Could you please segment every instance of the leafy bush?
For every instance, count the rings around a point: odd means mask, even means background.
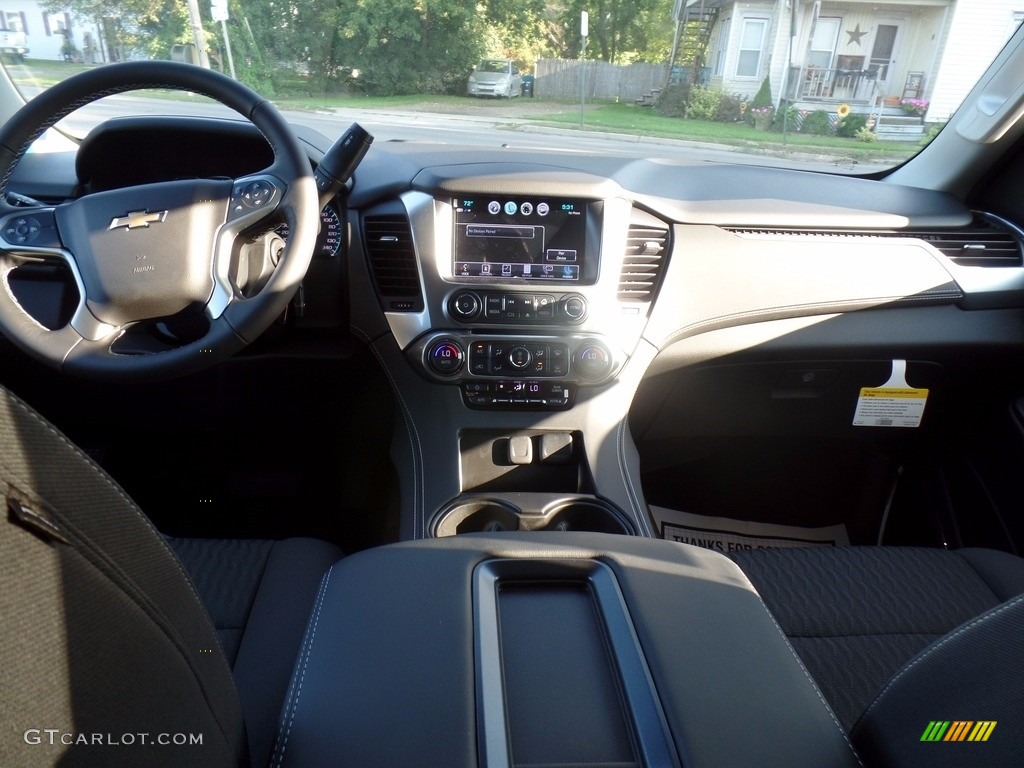
[[[770,79],[766,76],[762,82],[760,88],[751,102],[745,116],[748,123],[754,125],[754,109],[760,110],[774,105],[771,93]]]
[[[921,146],[926,146],[936,137],[943,127],[945,123],[937,123],[932,125],[931,126],[926,134],[919,142]]]
[[[722,93],[720,101],[714,115],[714,120],[718,122],[734,123],[743,121],[744,111],[745,97],[738,94],[726,94]]]
[[[687,105],[686,116],[691,119],[714,121],[723,96],[722,91],[699,87],[694,87],[691,91],[689,101]]]
[[[851,113],[840,120],[836,128],[836,135],[849,138],[855,137],[861,129],[865,128],[867,123],[867,116],[860,114]]]
[[[785,126],[786,131],[795,131],[799,130],[800,120],[799,112],[794,106],[790,105],[784,108],[780,108],[775,114],[774,118],[773,129],[781,132]]]
[[[867,143],[872,143],[877,141],[877,136],[874,131],[864,126],[855,133],[853,137],[860,141]]]
[[[691,87],[689,83],[672,84],[662,91],[658,98],[655,108],[658,113],[667,117],[685,117],[688,102],[690,97]]]
[[[828,135],[832,133],[831,123],[828,112],[822,109],[819,109],[812,112],[805,117],[800,132],[816,135]]]

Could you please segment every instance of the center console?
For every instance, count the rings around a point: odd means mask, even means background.
[[[420,766],[475,768],[612,766],[644,768],[801,768],[848,768],[859,763],[844,734],[785,639],[740,570],[720,554],[671,542],[587,533],[507,533],[500,536],[469,535],[391,545],[350,556],[333,567],[320,592],[292,682],[273,765],[309,768],[345,764],[397,768]]]
[[[651,527],[636,477],[635,455],[626,420],[632,395],[655,351],[641,338],[671,247],[671,227],[635,205],[617,186],[594,176],[498,165],[481,167],[477,176],[466,166],[429,168],[420,172],[414,190],[361,213],[367,279],[388,330],[374,345],[398,392],[402,412],[393,455],[403,481],[403,539],[492,529],[533,530],[559,527],[651,535]],[[545,455],[545,445],[564,444],[556,456]]]

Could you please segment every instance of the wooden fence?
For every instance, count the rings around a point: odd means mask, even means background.
[[[593,60],[584,61],[559,59],[539,59],[536,64],[535,77],[535,93],[536,97],[570,99],[580,98],[581,80],[581,67],[585,76],[585,93],[587,99],[608,99],[632,103],[653,89],[663,88],[667,78],[666,64],[636,64],[621,66]]]

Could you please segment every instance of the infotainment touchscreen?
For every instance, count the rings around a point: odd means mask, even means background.
[[[455,222],[453,269],[453,277],[482,278],[503,280],[579,281],[585,270],[585,258],[587,202],[580,199],[541,195],[524,196],[488,195],[484,196],[463,196],[454,200]]]

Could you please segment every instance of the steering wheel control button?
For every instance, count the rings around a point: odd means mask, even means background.
[[[465,355],[462,347],[452,340],[446,339],[435,342],[428,351],[427,362],[431,370],[440,375],[450,376],[459,372],[463,367]]]
[[[597,342],[588,342],[578,349],[574,363],[574,369],[581,377],[591,380],[596,380],[604,378],[612,371],[612,357],[607,347]]]
[[[242,203],[249,208],[253,209],[265,206],[273,198],[273,187],[267,181],[254,181],[246,186],[241,195]]]
[[[56,229],[52,211],[48,210],[29,214],[13,214],[7,217],[0,226],[0,232],[4,241],[11,245],[19,245],[39,247],[60,247],[60,241]]]
[[[273,182],[267,179],[256,179],[239,181],[233,186],[230,207],[230,218],[236,218],[255,211],[270,208],[278,196],[278,188]]]

